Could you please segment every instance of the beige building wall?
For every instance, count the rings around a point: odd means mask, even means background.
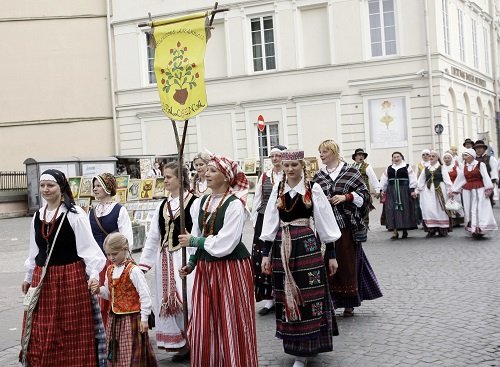
[[[369,159],[379,172],[390,163],[391,152],[401,150],[411,164],[417,163],[422,149],[434,146],[444,151],[454,144],[460,146],[465,137],[476,139],[484,129],[489,128],[491,142],[497,147],[495,112],[496,100],[495,77],[498,73],[493,42],[484,50],[483,27],[490,38],[497,39],[499,31],[491,25],[498,24],[497,10],[490,11],[490,1],[474,1],[448,0],[449,51],[445,49],[442,1],[428,1],[429,56],[426,47],[426,23],[424,15],[424,1],[394,0],[397,54],[372,57],[368,0],[228,1],[223,4],[230,8],[229,12],[217,15],[206,56],[208,108],[191,121],[187,139],[186,159],[205,148],[240,159],[258,156],[257,117],[263,115],[267,123],[278,123],[279,142],[293,148],[303,148],[308,156],[316,156],[318,143],[327,138],[333,138],[340,143],[344,157],[349,161],[354,149],[362,147],[370,154]],[[171,154],[176,152],[171,125],[162,114],[155,85],[148,80],[146,35],[137,25],[147,20],[145,16],[150,11],[155,18],[169,17],[207,9],[205,1],[171,2],[167,12],[162,1],[149,0],[145,9],[133,1],[114,0],[113,5],[112,30],[114,41],[114,55],[117,68],[117,115],[120,134],[120,148],[124,154]],[[401,115],[406,122],[406,136],[401,146],[374,144],[372,138],[374,125],[369,106],[374,101],[382,100],[393,97],[403,102]],[[276,66],[274,70],[254,72],[252,60],[251,18],[271,16],[273,20]],[[458,36],[457,12],[460,7],[464,13],[465,62],[460,59]],[[471,20],[477,21],[479,65],[473,63]],[[434,132],[435,123],[442,123],[446,131],[439,138]],[[156,126],[153,133],[146,128],[154,119]]]
[[[52,1],[13,1],[0,0],[0,43],[2,47],[0,74],[0,145],[3,151],[0,170],[24,170],[23,160],[29,157],[106,156],[115,154],[107,34],[106,2],[96,0],[79,0],[68,2]]]

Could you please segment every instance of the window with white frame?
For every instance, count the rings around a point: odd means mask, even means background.
[[[252,18],[251,22],[252,52],[253,56],[253,67],[254,71],[263,71],[276,69],[275,50],[274,29],[273,16],[262,16],[264,17]]]
[[[464,62],[466,61],[465,54],[465,50],[464,29],[464,23],[463,14],[462,10],[458,9],[458,30],[459,30],[458,34],[459,40],[459,45],[460,59],[463,63]]]
[[[396,35],[395,13],[394,4],[394,0],[368,0],[370,32],[371,52],[372,57],[391,55],[397,54]]]
[[[473,55],[473,59],[474,67],[477,68],[479,67],[478,56],[478,51],[477,32],[477,24],[476,20],[472,19],[471,26],[472,24],[472,37]]]
[[[156,78],[154,69],[155,49],[152,47],[150,47],[150,37],[151,37],[149,33],[146,33],[146,37],[147,59],[147,80],[149,84],[156,84]]]
[[[449,28],[448,7],[448,0],[442,0],[442,8],[443,34],[444,46],[444,50],[446,54],[450,54],[450,47],[449,32]]]
[[[485,27],[483,27],[483,33],[484,53],[485,72],[490,74],[490,62],[489,49],[490,45],[489,44],[488,29]]]
[[[278,122],[266,122],[264,130],[262,134],[262,143],[258,137],[259,153],[262,146],[263,149],[263,155],[264,157],[268,156],[272,147],[279,144],[279,126]]]

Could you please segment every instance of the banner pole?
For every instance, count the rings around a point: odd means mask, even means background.
[[[189,120],[185,120],[182,135],[182,140],[180,140],[179,135],[175,121],[171,119],[178,150],[178,178],[180,186],[179,203],[180,229],[180,234],[186,234],[185,225],[184,196],[184,185],[183,174],[184,162],[183,158],[185,142],[187,134],[187,129]],[[184,334],[187,335],[188,321],[187,285],[187,277],[182,277],[182,293],[183,305],[184,327]],[[187,260],[186,247],[181,247],[182,259],[182,267],[186,266]]]

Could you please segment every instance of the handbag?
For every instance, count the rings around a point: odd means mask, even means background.
[[[151,312],[149,316],[148,317],[148,325],[149,329],[153,329],[155,326],[155,316],[152,310],[151,311]]]
[[[46,273],[48,264],[50,260],[51,255],[55,246],[56,240],[60,231],[63,222],[68,212],[65,212],[53,240],[51,248],[45,262],[45,264],[42,270],[42,274],[38,285],[35,287],[30,286],[24,297],[23,302],[24,310],[27,311],[33,303],[32,309],[34,309],[38,300],[41,289],[42,284]]]
[[[445,209],[448,210],[457,212],[458,211],[462,209],[462,205],[457,201],[453,199],[455,198],[449,197],[445,204]]]

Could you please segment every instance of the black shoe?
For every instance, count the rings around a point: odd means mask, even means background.
[[[408,238],[408,232],[405,230],[403,230],[402,238],[404,239]]]
[[[432,238],[434,236],[434,232],[428,232],[426,236],[426,238]]]
[[[275,310],[275,306],[274,305],[270,308],[264,307],[258,312],[260,314],[258,315],[264,316]]]
[[[180,352],[178,352],[172,356],[171,361],[176,363],[183,362],[189,360],[190,355],[190,351],[189,348],[185,347],[183,347],[183,348],[178,351]]]

